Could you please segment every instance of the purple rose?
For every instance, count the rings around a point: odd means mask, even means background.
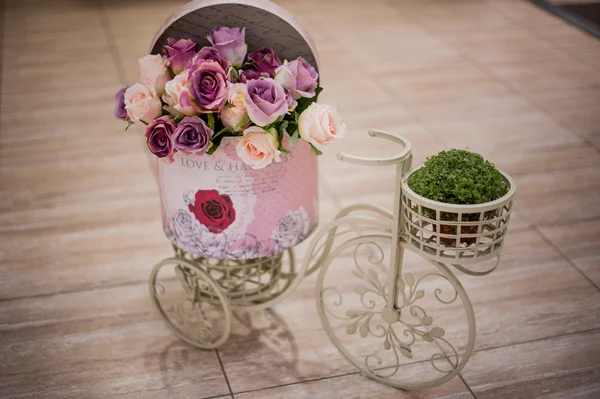
[[[115,96],[114,116],[119,119],[126,121],[130,120],[129,119],[125,105],[125,91],[131,86],[126,86],[118,90]]]
[[[286,114],[288,110],[288,103],[284,88],[274,80],[270,78],[265,79],[251,80],[246,84],[246,92],[243,93],[246,101],[246,108],[250,120],[260,127],[265,126],[275,121],[281,116]]]
[[[147,126],[145,135],[147,139],[147,146],[153,154],[159,158],[171,157],[173,153],[173,149],[171,137],[175,129],[175,125],[172,118],[169,116],[164,116],[154,120],[152,123]]]
[[[272,79],[275,75],[275,71],[278,67],[282,65],[280,60],[275,53],[273,49],[269,48],[263,48],[248,54],[248,62],[254,66],[257,71],[267,73]]]
[[[299,56],[296,60],[286,63],[278,68],[276,72],[275,80],[291,93],[293,98],[297,100],[301,97],[312,98],[315,94],[315,90],[318,84],[317,81],[319,75],[314,68],[306,60]]]
[[[242,70],[239,75],[239,81],[243,83],[246,83],[251,80],[263,78],[267,78],[269,77],[268,73],[264,72],[259,72],[258,70],[251,68],[252,69]]]
[[[225,72],[218,62],[206,60],[195,65],[195,69],[190,69],[189,74],[188,86],[192,97],[199,108],[200,112],[211,112],[220,111],[227,102],[228,90],[228,80]],[[189,106],[183,103],[189,98],[183,95],[180,100],[183,107]]]
[[[188,66],[189,69],[194,69],[202,62],[208,60],[218,62],[224,71],[228,70],[230,66],[229,62],[224,58],[220,51],[213,47],[205,46],[195,55]]]
[[[172,70],[175,75],[181,73],[192,59],[196,53],[197,43],[190,39],[181,39],[177,40],[173,38],[169,38],[167,42],[168,43],[163,49],[163,54],[166,55]]]
[[[186,117],[182,119],[171,137],[174,148],[179,151],[186,154],[201,154],[208,148],[213,132],[205,122],[200,117],[195,116],[191,117]]]
[[[237,28],[219,27],[214,29],[209,36],[207,36],[208,41],[221,52],[226,59],[234,66],[241,67],[247,52],[247,45],[245,42],[245,28],[241,29]]]

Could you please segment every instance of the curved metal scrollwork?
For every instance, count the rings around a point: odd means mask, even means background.
[[[396,306],[390,310],[388,304],[390,285],[386,278],[388,274],[383,245],[392,245],[392,237],[387,234],[374,234],[349,239],[339,245],[329,253],[322,263],[317,280],[317,304],[321,320],[326,332],[334,344],[349,361],[371,378],[395,387],[409,389],[424,388],[442,384],[458,374],[470,356],[474,343],[474,316],[471,304],[464,290],[452,272],[443,264],[431,262],[436,271],[415,275],[408,272],[398,276],[395,282]],[[469,331],[465,353],[461,356],[454,343],[446,337],[446,332],[427,311],[424,303],[436,301],[439,306],[451,308],[460,299],[468,321]],[[353,248],[352,276],[359,280],[351,292],[344,294],[338,286],[324,284],[325,276],[332,261],[345,251]],[[417,351],[424,351],[426,345],[430,345],[428,362],[436,374],[421,381],[409,381],[400,371],[404,364],[417,361]],[[367,354],[353,355],[344,343],[348,336],[356,336],[362,339],[375,339],[380,343]],[[433,280],[437,280],[433,290],[423,287]],[[346,298],[349,303],[345,306]]]
[[[232,314],[229,301],[226,297],[217,283],[203,270],[194,263],[181,258],[169,258],[158,263],[152,271],[149,283],[150,292],[153,303],[169,328],[184,341],[202,349],[211,349],[219,346],[226,341],[230,334]]]

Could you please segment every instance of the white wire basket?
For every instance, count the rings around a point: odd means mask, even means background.
[[[457,265],[479,263],[497,256],[503,245],[513,207],[513,200],[516,189],[515,183],[510,176],[501,172],[503,178],[509,190],[503,197],[491,202],[474,205],[459,205],[443,203],[425,198],[414,192],[408,185],[408,180],[411,174],[415,172],[417,168],[404,177],[402,187],[402,210],[404,234],[408,245],[428,259]]]

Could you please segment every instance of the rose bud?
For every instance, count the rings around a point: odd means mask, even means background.
[[[169,116],[164,116],[157,119],[147,126],[145,135],[147,139],[147,146],[152,153],[159,158],[171,158],[173,154],[173,149],[171,137],[175,129],[175,125],[172,118]]]
[[[114,116],[119,119],[126,121],[130,120],[129,119],[125,105],[125,93],[129,86],[122,87],[116,94],[115,97]]]
[[[165,54],[170,64],[171,69],[175,75],[181,73],[196,54],[197,44],[196,42],[190,39],[181,39],[177,40],[173,38],[169,38],[167,41],[168,44],[163,48],[163,54]]]
[[[188,69],[196,69],[199,64],[205,61],[213,61],[217,62],[221,66],[223,70],[227,72],[230,67],[229,61],[226,60],[221,53],[221,52],[214,47],[205,46],[195,55],[188,65]]]
[[[209,112],[220,111],[227,101],[228,89],[228,80],[225,72],[218,62],[212,61],[205,61],[196,65],[195,68],[189,71],[189,77],[188,86],[191,99],[201,112]],[[185,107],[194,104],[188,103],[189,98],[180,97],[181,106]]]
[[[345,134],[346,126],[337,111],[335,107],[325,104],[312,103],[307,109],[303,111],[298,120],[298,128],[301,138],[308,142],[322,152],[326,145],[341,137]]]
[[[124,99],[125,108],[130,119],[134,121],[141,121],[148,124],[154,121],[154,119],[162,115],[162,103],[158,97],[154,88],[150,86],[145,86],[140,83],[136,83],[125,90]]]
[[[169,62],[166,57],[156,54],[158,55],[148,55],[139,59],[140,69],[140,74],[137,81],[147,86],[152,86],[156,91],[160,96],[164,91],[166,83],[172,78],[168,69]]]
[[[277,140],[269,133],[257,126],[253,126],[246,129],[242,137],[236,147],[236,151],[241,160],[254,169],[260,169],[266,167],[274,161],[279,163],[280,159],[280,153]]]
[[[223,54],[223,55],[233,66],[240,67],[243,62],[247,52],[247,45],[245,42],[245,28],[241,29],[237,28],[219,27],[212,30],[210,35],[207,36],[208,41]]]
[[[244,95],[247,110],[250,120],[259,126],[265,126],[272,123],[280,117],[288,112],[289,107],[285,91],[281,85],[271,78],[255,80],[248,81]]]
[[[172,136],[172,141],[173,145],[176,150],[186,154],[203,154],[208,147],[213,134],[213,131],[200,117],[194,116],[192,117],[184,117],[179,123]]]
[[[276,70],[275,79],[277,81],[292,94],[293,98],[297,100],[301,97],[312,98],[315,94],[315,89],[317,88],[318,84],[317,80],[319,75],[313,67],[305,60],[301,57],[298,57],[298,59],[291,62],[286,62]]]
[[[275,53],[273,49],[269,48],[263,48],[248,54],[248,62],[254,66],[257,71],[267,73],[272,79],[275,75],[275,71],[278,67],[282,65],[280,60]]]

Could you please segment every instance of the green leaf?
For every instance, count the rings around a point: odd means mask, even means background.
[[[212,131],[213,130],[214,130],[215,125],[215,121],[214,117],[212,113],[208,113],[207,115],[208,121],[208,125]]]
[[[235,80],[239,80],[239,73],[234,66],[233,68],[232,66],[231,71],[233,76]]]
[[[296,110],[295,112],[294,119],[296,123],[296,125],[298,125],[298,121],[300,116],[300,113]]]
[[[128,120],[128,124],[125,129],[126,132],[131,126],[135,124],[132,120]]]
[[[179,123],[185,116],[186,115],[179,113],[181,114],[177,114],[174,118],[174,123]]]
[[[324,154],[318,149],[311,143],[312,144],[310,144],[313,151],[316,155],[320,155]]]
[[[320,94],[323,90],[323,88],[319,86],[315,89],[315,93],[314,100],[315,102],[318,101],[318,98]]]
[[[241,127],[248,123],[250,120],[248,116],[247,116],[241,120],[234,128],[234,131],[238,131]]]
[[[322,90],[323,90],[320,86],[315,89],[315,94],[312,98],[308,98],[302,97],[297,100],[298,104],[295,110],[296,116],[296,122],[298,119],[300,114],[305,110],[313,103],[317,102],[318,97]]]
[[[289,147],[291,147],[295,144],[298,139],[299,135],[299,132],[297,128],[292,135],[290,140],[288,144]]]

